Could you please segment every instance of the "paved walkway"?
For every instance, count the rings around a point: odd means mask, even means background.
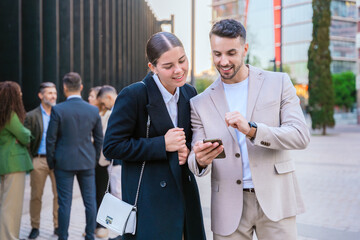
[[[334,129],[329,129],[329,136],[321,136],[319,132],[315,131],[312,136],[311,141],[307,149],[299,151],[292,151],[292,156],[295,160],[298,179],[304,198],[307,212],[297,217],[299,240],[360,240],[360,234],[360,125],[347,125],[345,126],[338,126]],[[72,213],[70,221],[69,240],[81,240],[85,225],[85,212],[78,186],[75,180],[72,209]],[[41,216],[41,223],[39,240],[58,239],[53,235],[52,216],[52,198],[50,180],[46,184],[43,200],[43,208]],[[206,176],[197,180],[200,189],[204,218],[208,239],[212,239],[210,228],[210,177]],[[30,231],[29,203],[30,193],[29,175],[27,179],[20,238],[26,238]]]

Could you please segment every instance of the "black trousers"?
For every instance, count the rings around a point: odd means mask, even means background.
[[[101,202],[105,194],[106,189],[109,177],[108,175],[107,166],[100,166],[98,163],[95,169],[95,176],[96,190],[96,194],[97,210],[99,209]],[[97,223],[97,224],[96,228],[103,227],[103,226]]]

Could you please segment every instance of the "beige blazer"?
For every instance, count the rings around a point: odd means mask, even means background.
[[[259,203],[266,216],[273,221],[296,215],[305,211],[295,173],[295,166],[293,161],[286,150],[297,149],[303,149],[308,145],[310,137],[309,131],[304,118],[296,92],[287,74],[270,72],[249,66],[249,77],[247,111],[246,120],[256,122],[258,127],[256,137],[254,141],[247,140],[248,153],[253,182]],[[242,161],[235,131],[232,127],[227,127],[225,121],[225,114],[229,110],[222,82],[219,78],[201,94],[191,99],[191,119],[193,131],[192,146],[196,141],[208,138],[218,138],[222,139],[226,155],[226,159],[214,159],[213,163],[200,173],[195,158],[194,151],[190,153],[188,160],[189,167],[196,176],[204,176],[211,171],[211,226],[214,233],[225,236],[233,233],[239,225],[243,206]]]

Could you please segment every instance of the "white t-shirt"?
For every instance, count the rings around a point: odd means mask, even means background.
[[[248,91],[248,78],[243,81],[233,84],[227,84],[223,82],[224,89],[230,112],[237,111],[241,114],[246,118],[247,105]],[[254,188],[252,181],[252,178],[249,163],[248,151],[246,141],[246,137],[247,136],[235,129],[241,153],[242,164],[243,170],[243,188]]]

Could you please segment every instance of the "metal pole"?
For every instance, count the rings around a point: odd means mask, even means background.
[[[174,33],[174,14],[171,14],[171,33],[175,34]]]
[[[191,85],[195,86],[195,79],[194,75],[195,63],[195,0],[191,0],[192,4],[191,21]]]

